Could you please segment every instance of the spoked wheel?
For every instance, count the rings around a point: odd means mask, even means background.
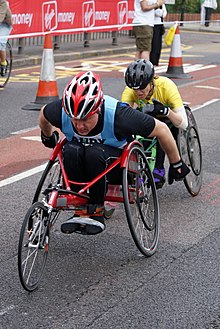
[[[180,153],[183,160],[191,170],[189,174],[184,178],[184,183],[188,191],[192,196],[196,196],[199,192],[201,188],[202,184],[202,152],[200,140],[198,131],[195,119],[190,109],[186,107],[186,111],[188,119],[188,127],[186,131],[179,129],[177,138],[177,142]]]
[[[49,188],[53,188],[51,187],[56,186],[62,187],[62,176],[59,161],[58,163],[58,160],[53,161],[52,160],[48,161],[47,165],[42,175],[38,185],[33,199],[33,203],[43,200],[48,201],[50,193],[46,190]]]
[[[41,202],[37,202],[30,207],[26,215],[21,229],[20,234],[18,249],[18,270],[21,283],[25,290],[32,291],[36,289],[43,274],[44,269],[48,253],[49,243],[49,214],[47,208]]]
[[[137,247],[142,254],[146,256],[150,256],[154,254],[157,247],[159,236],[160,217],[159,210],[159,206],[155,184],[147,159],[144,153],[140,147],[136,145],[131,147],[128,156],[127,165],[123,170],[123,186],[122,184],[125,210],[130,231],[134,241]]]
[[[12,48],[9,42],[7,42],[6,47],[6,53],[7,69],[6,73],[3,77],[1,74],[1,71],[0,74],[0,88],[1,88],[5,87],[10,77],[12,68]]]

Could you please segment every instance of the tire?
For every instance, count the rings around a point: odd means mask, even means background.
[[[186,106],[186,111],[188,119],[188,127],[186,131],[179,129],[177,139],[177,143],[180,154],[182,159],[187,165],[191,170],[189,174],[184,178],[184,183],[188,192],[193,196],[198,195],[202,185],[202,152],[200,140],[197,125],[193,114],[190,109]]]
[[[21,228],[18,249],[18,269],[20,281],[24,289],[31,292],[37,288],[40,280],[42,277],[47,258],[49,247],[49,228],[50,216],[46,207],[41,202],[37,202],[30,207],[25,217]]]
[[[45,169],[41,177],[39,182],[33,199],[33,203],[44,200],[47,201],[49,200],[50,192],[47,191],[47,188],[51,188],[53,186],[62,186],[62,176],[59,162],[56,159],[55,161],[49,160]]]
[[[7,72],[5,76],[3,78],[0,74],[0,88],[1,88],[5,87],[9,80],[11,74],[12,66],[12,48],[9,42],[7,42],[6,47],[6,58],[8,65]]]
[[[145,256],[149,257],[155,253],[158,243],[159,237],[160,219],[159,206],[155,184],[148,162],[143,150],[139,146],[135,145],[131,147],[128,156],[126,168],[123,168],[123,182],[122,186],[124,201],[124,205],[129,228],[134,241],[139,251]]]

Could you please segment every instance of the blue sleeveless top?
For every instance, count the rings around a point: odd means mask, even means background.
[[[104,121],[103,130],[98,134],[94,136],[83,136],[78,134],[74,131],[71,119],[66,113],[62,107],[62,131],[66,137],[69,142],[75,139],[84,144],[84,145],[88,145],[96,143],[101,143],[118,148],[123,148],[127,144],[126,139],[120,141],[115,137],[114,130],[114,123],[115,113],[118,101],[110,96],[104,96],[105,101],[104,106],[105,106],[104,115]]]

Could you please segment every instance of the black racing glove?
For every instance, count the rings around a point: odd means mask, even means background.
[[[155,99],[153,99],[153,103],[154,107],[153,112],[152,110],[151,115],[155,117],[159,115],[166,116],[167,116],[169,112],[169,108],[164,106],[164,105]]]
[[[190,170],[185,163],[181,160],[180,161],[174,164],[170,164],[168,175],[168,184],[171,185],[175,179],[176,182],[177,181],[183,180],[185,176],[189,174]],[[180,172],[177,170],[180,169]]]
[[[41,138],[42,142],[44,145],[45,146],[49,148],[54,148],[56,145],[59,139],[59,135],[58,131],[54,131],[50,137],[44,135],[42,131],[41,132]]]

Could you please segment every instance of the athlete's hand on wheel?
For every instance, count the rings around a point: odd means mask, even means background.
[[[185,163],[181,160],[180,161],[174,164],[170,164],[168,175],[168,184],[171,185],[175,179],[177,181],[183,180],[185,176],[189,174],[190,170]]]
[[[42,131],[41,132],[41,138],[42,142],[44,145],[45,146],[49,148],[54,148],[56,145],[59,139],[59,135],[58,131],[54,131],[51,136],[48,136],[50,137],[44,135]]]

